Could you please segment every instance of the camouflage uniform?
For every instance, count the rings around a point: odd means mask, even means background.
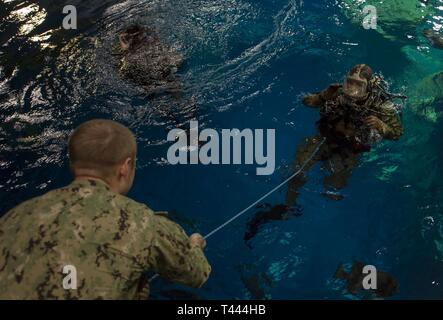
[[[319,133],[315,136],[306,138],[297,151],[293,165],[295,171],[307,162],[304,173],[318,161],[323,162],[323,167],[332,174],[324,178],[324,186],[328,189],[340,189],[344,187],[353,169],[358,163],[359,158],[362,153],[370,150],[370,146],[355,137],[366,135],[369,130],[362,121],[356,122],[355,118],[348,118],[346,112],[323,116],[317,124]],[[397,140],[403,135],[403,128],[397,112],[393,106],[392,102],[386,99],[382,99],[367,109],[363,117],[376,116],[386,125],[382,138],[390,140]],[[322,114],[330,101],[339,106],[342,95],[342,84],[333,84],[326,89],[318,93],[307,96],[304,102],[308,107],[320,108]],[[290,206],[294,205],[298,194],[297,190],[306,183],[305,174],[301,174],[290,181],[286,198],[286,204]],[[325,137],[326,140],[312,159],[308,161]]]
[[[207,261],[201,248],[190,244],[189,238],[181,227],[143,205],[110,191],[104,183],[91,180],[76,180],[70,185],[25,202],[12,210],[0,219],[0,299],[138,299],[147,298],[149,289],[145,274],[149,272],[154,272],[171,281],[194,287],[201,287],[208,278],[211,268]],[[77,290],[63,290],[63,278],[67,276],[61,272],[66,265],[73,265],[77,271]]]

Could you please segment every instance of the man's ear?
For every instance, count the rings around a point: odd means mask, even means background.
[[[130,176],[132,172],[133,160],[132,158],[127,158],[122,164],[120,167],[119,172],[119,176],[122,177],[126,177]]]

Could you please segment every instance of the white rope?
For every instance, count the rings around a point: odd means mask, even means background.
[[[259,203],[282,187],[291,180],[301,173],[308,164],[315,156],[319,151],[322,146],[326,140],[324,137],[323,139],[318,145],[311,155],[302,165],[297,171],[284,181],[267,193],[261,197],[253,203],[225,222],[221,225],[216,228],[205,236],[204,237],[205,240],[209,238],[222,229],[237,219],[249,210],[254,207]],[[160,275],[156,274],[149,280],[152,281]]]
[[[302,165],[299,170],[298,170],[292,175],[273,189],[264,195],[256,201],[247,207],[218,227],[206,235],[203,239],[207,239],[216,233],[241,216],[249,210],[255,206],[263,200],[282,187],[291,180],[301,173],[308,164],[314,157],[318,152],[324,143],[326,139],[324,138],[311,155]]]

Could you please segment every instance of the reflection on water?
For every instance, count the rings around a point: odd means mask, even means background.
[[[14,20],[21,24],[17,34],[19,36],[24,36],[28,34],[38,26],[38,25],[42,24],[46,17],[46,12],[44,9],[40,9],[38,5],[34,4],[30,5],[11,12],[9,19]]]
[[[32,41],[38,43],[41,47],[43,49],[51,48],[51,49],[55,48],[55,45],[51,45],[51,43],[47,41],[51,38],[51,37],[54,31],[53,30],[49,30],[39,35],[33,36],[29,38]]]

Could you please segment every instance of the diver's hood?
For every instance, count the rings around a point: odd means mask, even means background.
[[[348,75],[343,85],[343,92],[346,97],[352,100],[359,101],[364,99],[367,98],[369,90],[368,89],[368,82],[365,78],[361,78],[357,75]]]
[[[129,26],[124,32],[129,35],[137,35],[142,33],[145,32],[145,28],[143,26],[139,25],[136,24],[136,25]]]
[[[364,64],[359,64],[354,66],[350,72],[349,72],[343,85],[343,92],[345,96],[349,99],[353,101],[361,101],[367,98],[371,90],[369,81],[373,78],[373,73],[371,68]]]

